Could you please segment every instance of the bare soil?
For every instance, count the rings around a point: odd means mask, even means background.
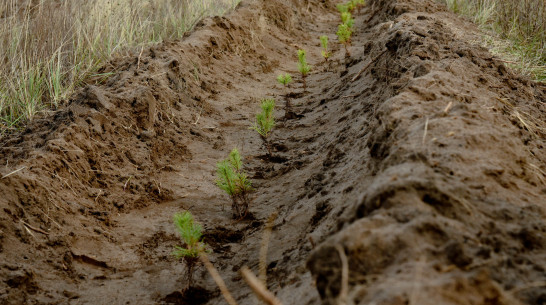
[[[173,213],[189,209],[204,226],[211,259],[240,305],[257,302],[238,272],[245,264],[257,273],[263,231],[268,218],[277,212],[268,253],[268,287],[286,304],[338,304],[343,285],[341,251],[348,260],[347,304],[546,304],[546,133],[546,87],[513,73],[479,45],[479,31],[432,0],[371,0],[357,16],[349,58],[334,36],[339,19],[334,1],[280,0],[243,1],[236,10],[225,17],[206,18],[185,38],[155,46],[127,57],[114,58],[101,72],[114,72],[110,79],[85,86],[63,109],[37,117],[24,131],[2,138],[0,150],[0,304],[225,304],[206,268],[197,268],[194,286],[185,292],[185,265],[170,254],[179,241],[172,222]],[[255,189],[248,218],[238,221],[232,220],[229,199],[215,185],[215,164],[238,146]],[[262,98],[276,98],[278,123],[272,135],[273,157],[268,159],[259,135],[249,129]],[[274,81],[280,71],[296,75],[297,48],[306,48],[313,69],[304,92],[299,78],[287,89]],[[335,56],[327,63],[320,57],[319,35],[328,34]],[[286,119],[283,106],[287,96],[291,99],[293,112]]]

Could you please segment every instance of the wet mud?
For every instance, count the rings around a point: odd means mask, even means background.
[[[263,232],[271,215],[276,213],[267,258],[267,285],[286,304],[498,304],[544,304],[546,300],[546,149],[546,87],[516,74],[478,44],[480,32],[472,25],[431,0],[370,0],[356,18],[354,35],[348,58],[334,35],[340,20],[333,1],[244,1],[226,17],[206,18],[181,40],[162,43],[133,54],[112,59],[100,72],[113,74],[106,80],[93,80],[73,96],[66,107],[37,117],[22,131],[0,139],[0,304],[225,304],[220,293],[204,266],[196,269],[194,287],[185,291],[185,265],[170,254],[179,242],[172,220],[173,213],[188,209],[203,225],[212,261],[239,304],[253,304],[257,301],[238,271],[246,264],[257,274]],[[254,187],[249,218],[232,220],[229,199],[215,185],[215,165],[237,146]],[[250,129],[262,98],[277,99],[277,124],[271,136],[273,155],[268,157],[260,137]],[[306,48],[312,69],[304,92],[296,66],[298,48]],[[320,56],[320,35],[328,35],[334,56],[326,63]],[[292,72],[295,82],[285,89],[274,80],[279,72]],[[289,113],[284,112],[286,98],[292,103]]]

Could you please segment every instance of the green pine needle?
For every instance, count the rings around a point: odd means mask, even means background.
[[[343,24],[338,25],[338,30],[336,33],[336,34],[338,37],[338,41],[343,44],[348,44],[350,41],[352,33],[351,28],[345,23],[341,23]]]
[[[177,229],[180,235],[182,241],[185,245],[185,247],[175,246],[173,253],[177,258],[196,258],[202,253],[206,252],[206,244],[201,242],[202,234],[202,226],[199,224],[194,222],[193,215],[189,212],[186,211],[181,213],[176,213],[174,216],[174,222]]]
[[[340,13],[350,12],[354,11],[355,8],[357,8],[361,7],[365,5],[365,0],[352,0],[345,3],[341,3],[336,5],[337,8]]]
[[[348,12],[349,8],[347,4],[343,3],[339,3],[341,4],[337,4],[336,7],[340,13]]]
[[[275,104],[275,99],[266,99],[261,101],[261,105],[262,111],[256,115],[256,121],[251,128],[259,133],[263,138],[267,138],[275,124],[274,113],[273,115]]]
[[[348,27],[352,29],[354,25],[354,19],[352,18],[352,14],[349,12],[345,12],[341,14],[342,22],[342,23],[347,24]]]
[[[237,190],[236,186],[234,182],[236,180],[237,176],[234,170],[230,161],[228,160],[224,160],[217,163],[217,173],[218,179],[216,180],[216,184],[219,188],[223,190],[230,196],[237,195]]]
[[[292,78],[290,74],[286,73],[285,74],[281,74],[277,76],[277,81],[285,86],[292,82]]]
[[[310,72],[311,68],[308,64],[306,60],[306,54],[305,50],[300,49],[299,51],[298,49],[298,61],[299,59],[298,65],[298,69],[302,76],[305,76]]]
[[[237,173],[237,179],[235,180],[236,186],[239,192],[243,194],[246,193],[250,192],[253,190],[251,185],[251,181],[248,179],[247,174],[241,171],[242,172]]]
[[[242,169],[242,162],[240,154],[238,150],[235,147],[230,153],[229,158],[217,163],[217,176],[216,185],[227,193],[231,197],[237,196],[243,193],[249,192],[252,190],[251,183],[246,174]]]
[[[321,46],[322,44],[323,49],[328,50],[328,36],[324,35],[320,36]]]
[[[331,55],[331,53],[332,52],[328,51],[328,36],[324,35],[320,36],[320,39],[323,50],[321,50],[321,53],[323,57],[327,60]]]
[[[230,163],[233,169],[237,172],[239,172],[242,168],[242,163],[240,154],[237,148],[235,148],[230,152],[229,159]]]

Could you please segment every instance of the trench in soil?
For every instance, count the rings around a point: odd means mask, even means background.
[[[188,209],[205,228],[205,240],[213,250],[209,256],[240,304],[255,303],[255,298],[238,273],[245,264],[257,273],[263,229],[268,218],[276,212],[267,260],[269,288],[286,304],[336,303],[341,287],[341,263],[336,246],[342,246],[349,260],[349,299],[362,304],[518,304],[540,304],[546,297],[539,283],[544,280],[544,196],[544,134],[525,125],[514,110],[529,123],[544,119],[544,88],[509,72],[484,49],[469,42],[476,30],[432,1],[371,1],[356,18],[350,57],[346,57],[334,34],[340,20],[332,2],[268,1],[245,1],[229,16],[204,19],[185,39],[152,47],[139,56],[116,58],[103,70],[117,72],[108,82],[84,87],[65,110],[33,122],[27,130],[4,141],[2,155],[7,162],[2,174],[25,167],[4,181],[0,193],[6,201],[1,220],[4,290],[0,290],[3,303],[127,303],[223,304],[223,299],[204,267],[197,268],[194,287],[185,293],[185,266],[170,254],[179,241],[172,222],[172,214]],[[215,185],[215,165],[237,146],[255,189],[247,220],[231,220],[230,201]],[[262,97],[277,99],[277,124],[271,137],[274,159],[267,160],[259,135],[249,129]],[[313,69],[305,93],[296,72],[297,48],[306,48]],[[327,34],[335,56],[328,62],[322,61],[318,36]],[[282,88],[274,79],[279,72],[291,72],[296,78],[289,88]],[[294,116],[285,120],[283,106],[288,95]]]

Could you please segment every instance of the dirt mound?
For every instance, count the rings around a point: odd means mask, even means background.
[[[451,27],[459,22],[428,1],[374,1],[370,26],[364,35],[364,54],[370,58],[380,54],[359,80],[344,88],[345,95],[355,94],[355,100],[329,105],[327,112],[344,113],[336,127],[339,133],[333,149],[343,152],[343,161],[338,163],[338,168],[352,167],[353,174],[341,177],[335,168],[322,168],[321,183],[334,183],[337,179],[354,184],[348,186],[358,199],[331,205],[334,211],[327,216],[325,221],[337,222],[337,232],[312,253],[307,265],[316,279],[321,296],[333,301],[341,290],[341,262],[335,246],[342,245],[348,257],[349,273],[349,297],[359,304],[515,304],[517,299],[528,304],[542,304],[546,296],[544,286],[536,287],[531,283],[543,283],[545,262],[544,205],[546,198],[544,179],[544,129],[535,124],[545,121],[545,90],[514,75],[482,48],[472,45]],[[331,193],[333,188],[322,185]],[[348,72],[347,81],[354,75]]]
[[[103,70],[113,76],[82,89],[64,109],[36,119],[21,133],[2,139],[0,154],[5,164],[0,169],[0,195],[3,199],[0,214],[0,303],[187,303],[193,298],[183,291],[184,266],[169,254],[178,242],[171,220],[173,213],[187,208],[204,224],[212,259],[240,304],[254,303],[254,298],[237,271],[245,264],[256,270],[263,225],[272,213],[277,213],[268,259],[268,286],[287,304],[336,303],[341,295],[354,304],[541,304],[545,302],[546,226],[544,222],[546,195],[545,109],[546,88],[513,73],[484,49],[471,42],[478,35],[473,27],[430,0],[371,1],[357,18],[350,58],[334,42],[334,58],[325,64],[320,57],[318,35],[328,34],[333,43],[339,16],[332,1],[245,1],[229,16],[204,19],[186,38],[152,47],[127,57],[113,59]],[[233,223],[226,199],[214,185],[214,166],[236,145],[241,151],[257,192],[253,193],[252,219]],[[291,96],[294,114],[284,121],[282,108],[273,138],[274,158],[268,160],[258,136],[249,129],[260,98],[275,97],[279,103]],[[295,73],[296,48],[307,48],[313,69],[305,93],[298,82],[286,90],[274,82],[279,71]],[[210,276],[200,268],[196,275],[199,303],[223,303]],[[347,290],[344,286],[342,259],[346,255],[348,266]]]

